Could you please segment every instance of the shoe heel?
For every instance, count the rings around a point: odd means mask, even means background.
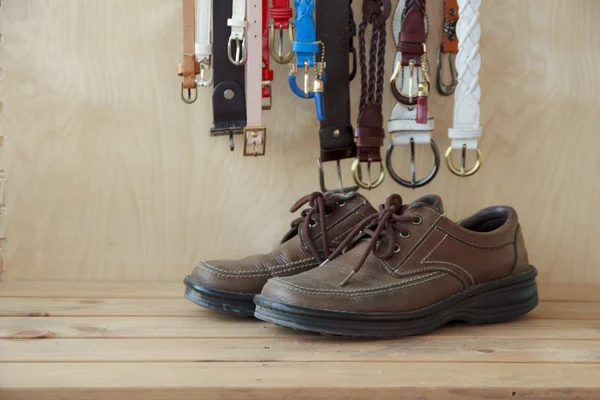
[[[538,292],[534,272],[531,277],[514,277],[506,281],[506,285],[478,294],[466,300],[460,308],[459,315],[454,319],[464,321],[470,324],[479,324],[499,322],[516,318],[525,315],[536,307],[538,303]]]

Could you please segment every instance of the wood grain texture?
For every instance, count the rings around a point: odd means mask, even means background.
[[[514,397],[537,399],[562,398],[596,399],[599,395],[600,368],[596,365],[572,364],[510,364],[442,363],[432,374],[431,363],[353,363],[349,369],[347,363],[304,363],[300,369],[296,363],[249,363],[62,363],[58,371],[53,363],[0,364],[0,381],[7,384],[0,388],[0,396],[6,400],[62,398],[92,400],[116,399],[115,393],[132,400],[173,399],[197,398],[204,399],[260,399],[279,400],[283,398],[340,399],[376,398],[381,399],[458,399],[471,398],[502,399]]]
[[[314,336],[309,334],[302,334],[264,322],[252,319],[242,319],[223,316],[201,317],[149,317],[141,316],[133,318],[127,317],[112,316],[110,317],[3,317],[0,326],[0,339],[100,338],[230,338],[295,336]],[[537,319],[526,317],[514,321],[492,325],[471,326],[460,324],[449,325],[430,334],[436,336],[470,338],[531,339],[545,339],[550,340],[561,339],[600,340],[600,320],[569,320]]]
[[[34,280],[180,281],[198,259],[238,257],[270,249],[287,229],[290,218],[287,209],[297,197],[317,189],[318,132],[312,103],[292,97],[286,86],[287,67],[277,65],[273,109],[265,115],[269,130],[268,157],[243,159],[239,137],[236,152],[230,153],[225,139],[208,137],[211,121],[210,90],[201,91],[199,101],[189,107],[179,100],[180,80],[174,72],[181,57],[180,0],[3,0],[0,21],[4,41],[0,46],[0,65],[5,73],[0,83],[0,99],[5,105],[0,127],[9,140],[1,162],[8,172],[6,233],[9,240],[8,269],[11,279]],[[389,193],[400,192],[409,201],[428,192],[441,193],[451,218],[460,218],[490,204],[511,204],[519,211],[532,261],[540,270],[540,281],[547,283],[600,283],[600,247],[595,244],[600,234],[599,188],[594,177],[600,166],[597,101],[600,80],[597,70],[600,60],[600,2],[592,0],[486,0],[481,7],[483,65],[481,71],[484,169],[472,178],[460,180],[443,168],[433,184],[411,192],[389,181],[367,196],[377,204]],[[452,99],[432,94],[431,110],[436,120],[435,138],[441,150],[448,146],[447,129],[451,121]],[[440,38],[441,0],[428,3],[431,26],[429,45],[432,66]],[[406,175],[408,171],[407,151],[395,150],[395,166]],[[418,171],[428,170],[433,156],[418,148]],[[385,74],[390,75],[394,47],[390,36]],[[384,114],[388,116],[394,103],[386,87]],[[353,82],[353,98],[358,100],[358,82]]]
[[[597,301],[574,301],[580,293],[576,290],[560,301],[546,301],[526,317],[512,322],[482,326],[452,325],[427,335],[387,340],[361,340],[300,333],[255,320],[221,316],[198,309],[198,316],[189,315],[185,300],[171,298],[168,291],[159,292],[164,298],[148,299],[148,287],[121,282],[117,287],[131,297],[115,298],[115,288],[108,283],[62,283],[65,297],[50,298],[62,284],[50,284],[47,291],[36,282],[27,288],[25,282],[5,282],[0,288],[18,287],[37,296],[31,298],[0,295],[0,399],[5,400],[112,400],[257,399],[276,400],[292,398],[342,400],[375,399],[500,399],[511,398],[534,399],[597,399],[600,395],[600,323]],[[14,311],[33,311],[40,307],[60,316],[44,317],[38,316],[12,317]],[[95,298],[85,300],[69,295],[68,288],[75,287],[82,293],[88,285]],[[567,295],[564,290],[545,289],[546,297]],[[147,308],[156,308],[155,314],[172,313],[179,316],[148,316]],[[106,286],[106,296],[102,297],[101,286]]]
[[[277,362],[413,362],[447,363],[454,362],[496,363],[500,362],[521,363],[528,361],[534,363],[600,363],[600,341],[582,340],[522,340],[481,338],[477,339],[434,337],[404,338],[400,340],[361,341],[312,335],[307,337],[281,338],[245,338],[238,340],[213,338],[168,340],[160,339],[79,339],[17,340],[0,340],[0,363],[10,362]]]

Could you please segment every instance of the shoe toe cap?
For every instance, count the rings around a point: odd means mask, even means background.
[[[206,288],[213,289],[235,293],[250,294],[259,294],[269,276],[263,272],[259,271],[247,271],[238,269],[225,265],[220,265],[216,262],[200,262],[193,270],[188,279],[195,284]]]

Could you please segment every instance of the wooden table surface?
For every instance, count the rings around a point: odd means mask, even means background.
[[[179,283],[0,282],[0,400],[70,399],[85,400],[222,399],[395,399],[486,399],[522,398],[533,399],[600,398],[600,286],[540,286],[541,304],[530,315],[509,323],[481,326],[452,325],[424,336],[390,340],[357,340],[298,333],[255,320],[215,315],[192,304],[182,297],[183,285]]]

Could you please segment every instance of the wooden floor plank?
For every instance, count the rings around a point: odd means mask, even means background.
[[[538,305],[529,315],[531,318],[542,319],[558,319],[569,320],[573,319],[592,320],[600,320],[600,302],[580,302],[558,301],[541,301]]]
[[[47,282],[29,281],[10,281],[8,282],[0,282],[0,297],[34,297],[57,298],[182,298],[184,287],[183,282],[71,282],[51,281]],[[555,285],[541,284],[539,288],[540,299],[544,301],[591,301],[600,302],[600,291],[598,285]]]
[[[596,365],[572,364],[519,364],[449,363],[439,364],[433,371],[430,363],[354,363],[350,369],[347,363],[212,363],[34,363],[0,364],[0,396],[3,400],[40,399],[57,399],[112,400],[116,398],[135,400],[199,398],[206,399],[246,399],[279,400],[283,398],[326,398],[331,400],[356,399],[358,395],[381,399],[406,399],[410,398],[437,399],[492,398],[564,398],[595,399],[599,397],[600,368]]]
[[[231,317],[216,316],[212,318],[198,317],[138,317],[134,318],[124,317],[41,317],[37,318],[7,317],[0,319],[0,339],[15,338],[19,339],[38,338],[152,338],[255,337],[279,337],[283,335],[299,335],[298,332],[251,319],[242,319]],[[435,331],[432,335],[466,338],[475,337],[525,339],[600,339],[600,320],[568,320],[536,319],[525,317],[518,320],[492,325],[471,326],[460,324],[451,325]]]
[[[13,316],[150,316],[213,317],[214,313],[204,309],[192,303],[183,297],[177,298],[150,299],[146,298],[109,298],[105,299],[91,298],[0,298],[0,317]],[[575,302],[551,301],[549,302],[541,302],[535,310],[529,315],[533,318],[552,319],[600,319],[600,302]]]
[[[363,341],[325,337],[312,335],[289,338],[250,338],[234,341],[229,339],[77,339],[19,340],[0,340],[0,362],[310,362],[417,362],[550,363],[600,363],[600,341],[584,340],[528,340],[518,341],[510,339],[468,339],[437,337],[412,337],[403,339]]]
[[[24,297],[65,298],[180,298],[183,296],[184,288],[183,282],[81,282],[75,281],[71,282],[55,281],[42,282],[34,281],[9,281],[7,282],[0,282],[0,297]]]
[[[13,316],[133,316],[166,316],[193,317],[214,316],[214,313],[196,305],[181,297],[176,299],[172,298],[153,299],[143,298],[109,298],[105,299],[93,298],[0,298],[0,317]]]
[[[211,318],[197,317],[138,317],[134,318],[124,317],[41,317],[37,318],[7,317],[0,319],[0,338],[90,338],[123,337],[171,338],[184,337],[249,337],[272,336],[290,333],[286,330],[274,332],[271,324],[248,318],[239,318],[216,315]]]

